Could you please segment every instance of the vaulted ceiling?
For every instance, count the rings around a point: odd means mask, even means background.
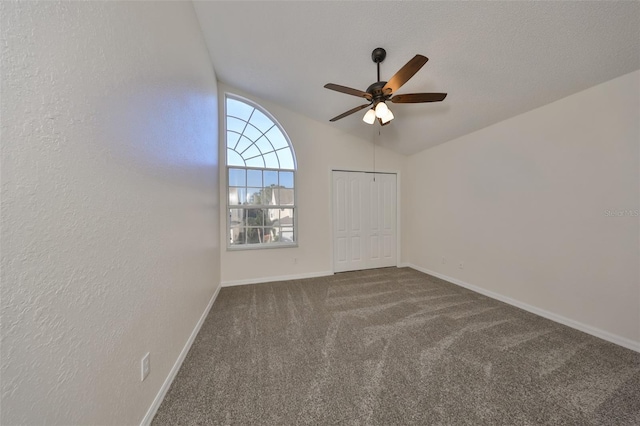
[[[443,103],[390,105],[396,117],[391,124],[382,128],[379,143],[403,154],[412,154],[546,104],[640,68],[640,2],[577,1],[477,2],[216,2],[193,2],[218,78],[224,83],[364,138],[371,139],[379,127],[366,124],[361,120],[365,110],[331,124],[329,119],[364,102],[359,98],[324,89],[323,85],[329,82],[364,90],[376,80],[376,68],[371,59],[371,51],[378,46],[387,49],[387,58],[381,65],[381,79],[386,80],[417,53],[427,56],[429,61],[398,93],[445,92],[449,94]]]

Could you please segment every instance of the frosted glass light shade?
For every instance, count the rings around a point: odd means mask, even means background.
[[[373,124],[375,120],[376,116],[376,114],[374,110],[373,109],[369,109],[365,114],[363,118],[363,121],[368,124]]]
[[[376,117],[381,118],[381,119],[387,114],[388,110],[388,108],[384,102],[379,102],[376,107],[375,109],[375,113]]]
[[[387,109],[387,112],[384,117],[381,118],[382,124],[385,124],[394,119],[394,116],[390,109]]]

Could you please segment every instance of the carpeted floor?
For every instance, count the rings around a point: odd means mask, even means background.
[[[556,424],[577,425],[640,425],[640,354],[612,344],[408,268],[391,268],[339,274],[329,277],[227,288],[222,289],[205,323],[156,416],[152,425],[256,424],[273,425],[313,424],[318,425],[430,425],[439,424],[498,425]]]

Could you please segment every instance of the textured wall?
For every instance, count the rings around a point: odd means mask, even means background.
[[[219,240],[217,90],[215,77],[191,3],[87,2],[0,2],[2,33],[1,261],[2,357],[2,424],[137,424],[142,419],[219,283]],[[151,373],[145,382],[140,382],[140,360],[145,352],[151,352]]]
[[[413,264],[457,279],[623,338],[640,346],[639,208],[640,88],[640,71],[636,71],[550,104],[410,157],[407,166],[405,214],[403,249]],[[459,269],[458,261],[464,261],[464,269]]]

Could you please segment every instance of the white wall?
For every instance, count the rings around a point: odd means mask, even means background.
[[[1,2],[2,36],[1,166],[2,298],[2,362],[1,366],[2,424],[139,424],[219,285],[219,237],[217,90],[215,75],[191,4],[180,2]],[[151,372],[146,381],[140,382],[140,360],[145,352],[151,352]]]
[[[367,141],[347,134],[332,127],[330,122],[322,123],[308,118],[270,102],[255,97],[234,88],[219,84],[220,109],[223,105],[225,92],[237,94],[257,103],[268,110],[284,128],[291,140],[295,150],[298,169],[296,177],[298,204],[298,247],[256,250],[226,251],[225,203],[221,203],[222,283],[227,284],[272,280],[277,277],[290,276],[307,276],[332,273],[331,180],[331,169],[373,171],[374,138],[384,138],[384,128],[380,136],[374,132],[378,127],[372,127],[372,139]],[[375,147],[376,171],[398,172],[401,183],[403,166],[406,157],[377,146]],[[226,173],[222,167],[221,180],[221,193],[226,194]],[[350,119],[362,119],[360,114]],[[225,155],[222,150],[221,159]]]
[[[411,264],[519,301],[620,338],[630,347],[640,343],[639,210],[640,70],[412,156],[408,159],[404,193],[403,251]],[[607,209],[612,212],[627,211],[622,217],[607,217]],[[464,269],[457,268],[460,261],[464,261]]]

